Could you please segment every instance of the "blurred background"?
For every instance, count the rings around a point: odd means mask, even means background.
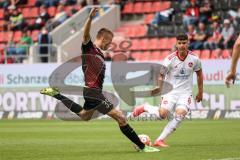
[[[105,85],[105,90],[117,94],[112,84],[111,75],[111,64],[116,62],[125,63],[161,63],[163,59],[175,49],[176,35],[180,33],[187,33],[190,41],[189,49],[202,60],[204,76],[204,102],[193,104],[191,118],[240,118],[239,72],[234,88],[228,89],[224,86],[224,78],[230,67],[233,44],[240,31],[240,0],[97,0],[0,0],[0,118],[10,119],[15,118],[55,118],[54,112],[57,101],[51,98],[39,94],[38,90],[49,85],[49,78],[53,71],[67,61],[81,54],[82,28],[93,5],[99,6],[99,12],[92,23],[91,36],[93,40],[98,30],[103,27],[109,28],[115,35],[111,49],[105,53],[107,62]],[[67,84],[72,85],[83,85],[83,77],[80,67],[75,70],[63,81]],[[153,105],[158,105],[161,97],[151,97],[149,98],[136,98],[136,104],[149,103]],[[120,105],[123,110],[131,111],[132,107],[120,100]],[[82,95],[70,95],[77,103],[82,103]],[[151,86],[151,80],[140,89]],[[196,78],[194,78],[194,91],[196,91]],[[132,75],[140,76],[136,72]]]

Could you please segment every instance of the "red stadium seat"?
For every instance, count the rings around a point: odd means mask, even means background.
[[[50,16],[50,17],[54,17],[56,13],[56,7],[50,7],[48,8],[48,12]]]
[[[149,43],[148,44],[149,40],[150,39],[145,38],[145,39],[140,40],[140,50],[147,50],[149,46],[148,47]]]
[[[26,6],[29,6],[30,7],[35,5],[36,0],[28,0]]]
[[[36,7],[33,8],[24,8],[22,9],[22,13],[25,19],[26,18],[34,18],[38,17],[39,13],[38,11],[40,10]]]
[[[31,13],[33,18],[35,18],[39,16],[39,8],[37,7],[35,7],[31,9]]]
[[[160,54],[160,58],[159,56],[160,60],[166,59],[165,58],[169,55],[170,51],[164,51]]]
[[[136,14],[141,13],[143,12],[143,3],[141,2],[136,2],[138,3],[134,3],[133,12],[134,13],[138,13]]]
[[[199,59],[201,55],[201,50],[195,50],[194,49],[193,54],[196,55]]]
[[[38,41],[38,36],[40,32],[39,30],[34,30],[33,32],[32,30],[31,36],[34,42]]]
[[[124,28],[126,32],[127,36],[132,37],[134,37],[135,33],[135,29],[132,27],[124,27]]]
[[[171,6],[171,2],[169,1],[165,1],[163,2],[162,3],[160,9],[159,7],[160,10],[158,11],[161,11],[169,9]]]
[[[0,32],[0,43],[5,42],[4,37],[5,39],[4,35],[5,37],[5,32]]]
[[[4,10],[2,9],[0,9],[0,19],[3,19],[4,17]]]
[[[143,9],[143,12],[146,13],[150,13],[152,9],[152,2],[147,2],[145,3],[144,3],[143,7],[144,5]]]
[[[153,19],[155,14],[149,14],[145,15],[144,23],[147,24],[151,23],[152,19]]]
[[[211,51],[209,50],[202,50],[200,58],[203,59],[209,59],[210,57]]]
[[[169,43],[168,45],[169,41],[168,43],[168,38],[163,38],[159,39],[159,43],[158,47],[159,45],[158,49],[169,49],[169,45],[168,47]]]
[[[24,18],[30,18],[31,14],[30,12],[30,8],[23,8],[21,12],[22,12]]]
[[[176,38],[165,38],[165,49],[169,49],[169,50],[173,48],[176,43]]]
[[[223,59],[227,59],[231,58],[231,54],[228,49],[226,49],[222,51],[222,57]]]
[[[141,53],[137,52],[132,52],[134,53],[131,53],[133,58],[137,61],[139,61],[141,57]]]
[[[6,45],[4,43],[0,43],[0,51],[3,50],[4,50]]]
[[[151,60],[155,61],[159,61],[160,59],[160,55],[161,55],[160,51],[154,51],[153,53],[152,51]]]
[[[139,39],[133,39],[132,41],[131,39],[132,45],[130,49],[131,50],[139,50],[140,46],[139,47],[140,41]]]
[[[22,32],[20,31],[16,31],[14,34],[14,39],[13,37],[14,42],[19,42],[22,36]]]
[[[140,26],[139,25],[137,29],[135,29],[135,35],[133,36],[138,37],[142,37],[146,35],[147,34],[147,30],[146,30],[145,26],[141,25]]]
[[[210,58],[213,59],[218,59],[219,57],[219,50],[212,50]]]
[[[171,48],[176,45],[177,40],[176,39],[174,36],[173,38],[169,38],[168,40],[170,45],[171,43]]]
[[[149,44],[148,49],[153,50],[158,49],[159,43],[158,44],[159,40],[158,38],[153,38],[149,40]]]
[[[133,12],[133,8],[134,4],[130,2],[126,4],[125,3],[122,13],[125,14],[129,14]]]
[[[10,40],[14,40],[14,33],[11,31],[7,32],[5,32],[5,42],[9,42]]]
[[[140,60],[143,61],[149,61],[151,57],[151,52],[147,51],[143,52],[142,52]]]
[[[152,12],[157,12],[161,10],[161,8],[162,2],[153,2],[152,7]]]

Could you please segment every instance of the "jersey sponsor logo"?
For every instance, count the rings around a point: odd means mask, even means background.
[[[181,68],[180,73],[181,74],[185,74],[186,73],[186,69],[185,68]]]
[[[185,68],[181,68],[179,72],[181,73],[175,75],[173,76],[177,79],[188,79],[190,75],[191,74],[188,74]]]

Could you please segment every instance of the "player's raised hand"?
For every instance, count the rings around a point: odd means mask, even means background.
[[[95,17],[98,11],[98,8],[92,8],[92,10],[90,12],[89,17],[92,19]]]
[[[229,72],[225,79],[225,83],[228,88],[229,88],[231,84],[234,84],[236,78],[236,74],[232,72]]]
[[[198,93],[196,96],[196,101],[198,102],[202,101],[203,95],[202,93]]]

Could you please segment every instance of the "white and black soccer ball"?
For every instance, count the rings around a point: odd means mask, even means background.
[[[139,137],[139,138],[145,145],[150,146],[152,145],[151,140],[149,136],[145,134],[141,134],[137,136]]]

